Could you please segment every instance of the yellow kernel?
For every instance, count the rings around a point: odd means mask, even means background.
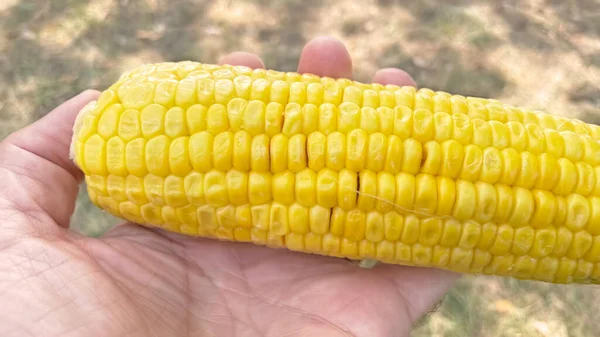
[[[259,78],[254,80],[251,86],[250,97],[251,100],[259,100],[268,103],[270,96],[270,83],[267,79]]]
[[[498,201],[497,203],[496,212],[493,220],[497,223],[503,223],[507,221],[513,213],[513,209],[515,206],[515,193],[513,189],[506,185],[498,184],[494,187],[496,188]]]
[[[516,187],[513,189],[514,193],[514,208],[511,216],[508,221],[514,226],[519,227],[528,224],[533,214],[535,204],[532,192],[526,188]]]
[[[162,209],[160,206],[150,203],[144,205],[140,207],[140,212],[142,216],[146,223],[153,224],[160,224],[165,222],[162,216]]]
[[[221,78],[216,81],[215,86],[215,102],[217,103],[226,105],[230,100],[234,98],[235,90],[233,83],[230,79]]]
[[[294,200],[295,175],[289,171],[285,171],[274,174],[273,179],[273,200],[279,203],[287,205],[291,204]]]
[[[244,121],[246,117],[246,110],[249,104],[246,100],[238,97],[233,99],[227,103],[226,108],[227,120],[230,130],[234,131],[238,131],[242,129]],[[265,105],[260,101],[251,101],[250,103],[254,102],[254,106],[261,104]],[[215,124],[213,121],[213,125]]]
[[[214,104],[209,107],[207,114],[207,131],[215,136],[220,133],[228,131],[230,127],[229,124],[229,119],[227,115],[227,109],[224,105],[220,104]]]
[[[233,152],[234,136],[232,132],[223,132],[218,134],[214,137],[212,155],[212,160],[214,168],[221,171],[226,171],[232,168],[233,158]]]
[[[295,193],[296,198],[299,203],[307,207],[312,206],[316,204],[316,185],[317,175],[315,171],[308,169],[304,169],[296,174],[296,178]]]
[[[580,231],[574,234],[572,243],[567,252],[566,256],[574,260],[579,259],[586,255],[586,254],[592,246],[593,238],[588,232],[584,231]]]
[[[564,154],[565,158],[573,162],[577,162],[583,159],[584,152],[584,148],[583,143],[579,135],[573,132],[564,131],[559,134],[564,138],[565,142],[565,152]]]
[[[108,173],[114,175],[124,176],[127,174],[126,163],[126,154],[125,143],[120,137],[114,137],[109,139],[106,145],[106,165]]]
[[[233,234],[235,241],[242,242],[251,242],[252,240],[251,230],[247,228],[238,228],[240,227],[233,229]],[[293,243],[293,240],[289,240],[292,241]]]
[[[340,249],[340,242],[341,242],[340,238],[339,238],[335,236],[330,233],[329,233],[323,236],[323,251],[328,253],[331,254],[336,255],[339,253]]]
[[[553,221],[556,215],[558,206],[555,196],[550,192],[542,190],[534,190],[532,191],[535,204],[534,212],[530,221],[533,226],[537,228],[541,228],[549,226]]]
[[[463,271],[468,271],[472,262],[473,258],[473,251],[469,249],[469,250],[461,248],[456,247],[451,250],[451,254],[448,266],[454,270]]]
[[[415,106],[415,100],[416,88],[411,86],[403,86],[394,91],[395,101],[396,101],[396,105],[403,105],[412,108]]]
[[[287,161],[287,165],[288,169],[295,173],[296,173],[307,167],[306,135],[302,134],[297,134],[290,137],[288,142]]]
[[[129,174],[125,180],[125,193],[128,200],[140,205],[144,204],[148,202],[144,188],[144,181],[140,178]]]
[[[283,116],[284,114],[283,109],[283,105],[279,103],[275,102],[271,102],[266,106],[265,113],[265,132],[267,136],[271,137],[278,134],[282,132],[283,126]]]
[[[452,215],[458,219],[463,221],[470,219],[473,215],[475,211],[473,205],[476,205],[477,195],[475,186],[472,182],[464,180],[457,180],[456,183],[456,200]]]
[[[213,148],[213,143],[214,136],[206,131],[202,131],[191,136],[189,140],[189,151],[190,159],[192,166],[196,171],[203,172],[208,172],[213,166],[213,158],[212,154]]]
[[[232,170],[226,173],[226,180],[228,195],[231,204],[235,206],[240,206],[249,203],[248,194],[248,181],[249,177],[248,173]]]
[[[516,278],[523,279],[530,279],[535,271],[537,266],[537,260],[531,257],[527,256],[518,256],[515,260],[514,268],[510,271],[510,275]]]
[[[342,102],[342,87],[338,82],[334,81],[330,81],[323,84],[323,90],[324,88],[323,97],[323,102],[333,104],[337,106]]]
[[[287,136],[290,137],[296,134],[299,134],[303,132],[303,123],[302,108],[300,104],[294,103],[288,103],[285,109],[283,122],[282,129],[282,133]]]
[[[338,115],[338,111],[337,106],[330,103],[324,103],[319,107],[319,111],[318,130],[326,136],[333,132],[337,130]]]
[[[337,195],[338,189],[338,180],[337,173],[330,169],[325,168],[325,169],[319,171],[317,175],[317,179],[316,198],[318,204],[324,207],[331,208],[336,206],[338,197]],[[359,201],[360,204],[360,198]]]
[[[258,172],[265,172],[269,171],[270,167],[270,147],[269,145],[270,141],[269,137],[263,134],[258,136],[253,137],[251,147],[251,170]]]
[[[547,153],[555,157],[555,158],[559,158],[564,156],[564,151],[565,147],[564,138],[560,134],[560,133],[555,130],[549,129],[544,129],[546,144]]]
[[[565,223],[566,227],[573,231],[578,231],[584,228],[588,222],[590,215],[590,204],[587,198],[577,194],[572,194],[566,197],[567,209],[567,214]]]
[[[91,135],[91,132],[95,126],[99,135],[106,139],[116,135],[119,127],[119,122],[122,114],[125,110],[121,104],[113,104],[105,109],[102,113],[99,118],[87,115],[84,119],[84,124],[89,123],[88,130],[90,130],[89,135]],[[153,104],[144,109],[150,109],[161,106]],[[84,137],[85,130],[79,132]],[[134,110],[128,110],[131,111],[136,111]]]
[[[412,250],[412,261],[414,265],[418,265],[425,266],[430,265],[432,258],[432,247],[422,245],[418,243],[413,245]]]
[[[271,90],[270,95],[271,97],[270,102],[276,102],[280,104],[286,104],[290,97],[290,86],[287,82],[280,80],[275,80],[271,85]]]
[[[437,205],[437,184],[436,179],[434,176],[427,174],[418,174],[415,178],[416,187],[415,192],[414,209],[418,212],[422,212],[426,214],[432,214],[435,212]]]
[[[411,246],[403,243],[403,242],[398,241],[395,248],[396,254],[396,260],[402,262],[406,263],[410,263],[411,261],[412,254],[411,250]]]
[[[522,152],[521,155],[521,164],[520,171],[514,185],[529,189],[532,189],[535,185],[540,175],[540,165],[539,160],[537,156],[529,152]]]
[[[350,171],[346,169],[342,169],[338,175],[339,184],[338,182],[338,191],[337,195],[338,197],[337,204],[342,208],[346,210],[350,210],[356,207],[358,195],[357,196],[358,186],[357,182],[358,174]]]
[[[153,138],[148,141],[146,145],[145,154],[146,164],[148,172],[160,176],[166,176],[169,172],[169,149],[171,141],[168,137],[164,135],[160,135]]]
[[[472,143],[478,146],[483,149],[484,149],[493,145],[493,138],[492,129],[489,123],[484,120],[478,119],[472,119],[473,129],[473,136]]]
[[[528,140],[526,131],[522,123],[517,122],[511,121],[506,124],[508,128],[510,136],[510,143],[512,148],[519,152],[526,151],[528,144]]]
[[[448,140],[452,139],[453,121],[451,115],[447,113],[448,109],[444,109],[444,111],[440,110],[436,110],[436,113],[434,114],[435,134],[434,138],[437,142],[441,143]]]
[[[220,207],[230,203],[228,196],[227,190],[226,179],[226,174],[223,172],[215,170],[211,170],[204,175],[204,183],[205,197],[208,204],[214,207]]]
[[[366,168],[373,171],[380,171],[384,169],[386,159],[385,156],[388,149],[387,142],[387,138],[381,133],[374,133],[369,135],[368,144],[368,148],[366,158]]]
[[[594,169],[591,165],[585,162],[577,162],[576,166],[577,172],[578,180],[574,189],[574,193],[579,194],[585,196],[589,195],[593,190],[596,184],[596,178],[595,174]]]
[[[376,249],[377,253],[375,258],[381,261],[393,261],[395,255],[395,251],[394,244],[391,242],[387,241],[383,240],[385,241],[380,241],[377,245]]]
[[[306,90],[307,94],[307,103],[312,104],[316,106],[320,106],[323,102],[324,90],[323,84],[319,83],[309,83]]]
[[[460,240],[459,241],[459,247],[465,249],[472,249],[476,247],[480,239],[482,231],[482,228],[480,224],[472,221],[468,221],[464,223],[464,224]]]
[[[175,94],[177,87],[179,83],[176,79],[167,79],[159,82],[156,86],[154,96],[154,102],[163,106],[171,106],[173,103],[175,98]]]
[[[331,214],[330,213],[330,209],[319,205],[317,205],[310,208],[309,219],[310,231],[316,234],[323,235],[330,231],[329,226]]]
[[[318,129],[318,109],[315,105],[307,104],[302,107],[303,121],[303,132],[306,136],[306,134],[310,134]]]
[[[416,186],[416,178],[414,175],[402,172],[396,175],[396,191],[403,191],[400,193],[396,193],[396,198],[395,203],[399,210],[400,211],[409,211],[413,210],[414,200],[415,202]]]
[[[273,203],[270,208],[270,214],[269,223],[270,221],[269,233],[278,236],[287,234],[289,231],[289,226],[287,210],[287,206],[276,203]]]
[[[493,255],[500,255],[507,254],[510,250],[512,244],[515,231],[513,227],[507,224],[498,227],[497,234],[496,238],[493,243],[489,250]]]
[[[173,140],[170,145],[169,152],[169,167],[171,172],[176,175],[184,176],[190,172],[192,168],[190,161],[189,152],[189,137],[180,137]]]
[[[497,194],[494,185],[487,183],[479,182],[475,183],[477,201],[475,207],[475,218],[478,222],[483,223],[488,222],[492,220],[495,214],[497,207]]]
[[[402,141],[398,136],[393,135],[390,136],[387,144],[387,148],[385,158],[384,170],[393,174],[399,173],[402,167],[404,145]]]
[[[532,247],[528,254],[534,257],[539,258],[547,256],[551,254],[554,249],[557,239],[557,232],[555,228],[551,227],[548,228],[538,229],[535,231],[535,235]]]
[[[309,213],[308,208],[305,207],[296,203],[290,205],[288,210],[289,220],[289,227],[290,231],[296,234],[304,234],[309,233]]]
[[[249,191],[249,200],[250,204],[254,205],[258,205],[266,203],[272,200],[272,173],[268,172],[258,172],[252,171],[249,175],[249,181],[248,185]]]
[[[308,163],[308,167],[316,171],[322,170],[325,166],[326,141],[326,137],[323,133],[319,132],[313,132],[308,136],[307,141],[307,149]]]
[[[588,199],[590,208],[589,215],[589,219],[587,225],[585,229],[593,235],[600,235],[600,197],[592,197]]]
[[[235,218],[235,207],[231,205],[227,205],[216,209],[215,213],[216,215],[217,224],[222,227],[231,229],[236,227]]]
[[[414,214],[408,214],[405,218],[401,240],[403,242],[406,244],[412,244],[416,243],[419,239],[420,232],[419,227],[420,229],[420,220]]]
[[[204,174],[196,172],[190,172],[184,179],[184,188],[190,204],[200,206],[206,204],[205,194],[204,187]]]
[[[421,221],[419,240],[420,244],[427,246],[432,246],[437,245],[440,240],[442,236],[443,230],[443,224],[441,219],[437,218],[426,218]]]
[[[270,210],[271,204],[264,204],[260,205],[251,205],[251,213],[252,221],[254,228],[252,229],[268,230],[270,226]]]
[[[340,237],[344,235],[346,223],[346,211],[336,206],[331,212],[331,223],[330,232],[335,235]]]
[[[464,147],[464,152],[465,150],[464,160],[459,178],[464,180],[475,181],[479,178],[482,170],[483,158],[483,152],[477,145],[470,144]]]
[[[188,134],[186,117],[185,114],[185,110],[178,107],[173,107],[166,112],[164,125],[165,133],[168,137],[174,138],[187,135]]]
[[[481,181],[493,184],[499,181],[501,177],[503,165],[501,152],[496,148],[490,147],[483,150],[483,155],[482,170],[481,175],[479,178]]]
[[[408,138],[403,143],[404,147],[403,152],[403,157],[402,166],[401,170],[407,173],[415,174],[419,173],[421,165],[423,154],[423,148],[421,143],[412,138]]]
[[[413,126],[413,111],[408,106],[402,105],[397,105],[394,110],[394,135],[398,136],[402,140],[410,138],[412,136]]]
[[[361,106],[363,101],[363,97],[362,91],[358,86],[350,85],[344,89],[343,94],[342,100],[343,102],[342,104],[346,103],[350,103],[354,104],[358,106]]]
[[[371,107],[363,107],[360,111],[360,128],[369,134],[376,133],[374,132],[379,132],[379,121],[377,118],[377,113],[375,109]]]
[[[352,241],[358,241],[362,240],[365,236],[366,226],[366,216],[364,212],[357,209],[354,209],[346,213],[346,222],[344,234],[345,238]]]
[[[106,180],[106,190],[109,196],[114,199],[120,202],[127,200],[125,181],[124,177],[114,176],[110,175]]]
[[[540,171],[538,180],[535,187],[538,189],[549,190],[549,191],[553,190],[558,181],[559,175],[558,162],[556,158],[546,153],[539,156]]]
[[[331,169],[337,171],[341,170],[346,167],[346,139],[345,135],[340,132],[336,131],[327,135],[326,154],[326,166]]]
[[[242,128],[250,134],[250,135],[255,136],[261,134],[265,132],[265,112],[266,106],[264,102],[260,101],[250,101],[247,105],[244,111]]]
[[[206,121],[208,109],[200,104],[195,104],[188,108],[186,113],[185,113],[188,131],[190,135],[206,130]],[[148,126],[147,129],[150,131],[158,133],[162,128],[162,121],[157,120]],[[144,117],[144,111],[142,111],[142,121],[150,123],[148,119]],[[142,124],[142,131],[144,132],[145,124]],[[230,101],[230,106],[231,105],[234,100]]]
[[[518,255],[527,255],[529,252],[533,244],[535,233],[534,229],[530,226],[527,226],[516,229],[515,231],[512,248],[511,250],[513,254]]]
[[[520,170],[521,166],[521,156],[516,150],[511,148],[508,148],[501,151],[502,157],[502,161],[503,165],[501,177],[499,182],[506,185],[513,185],[516,180]]]
[[[379,120],[379,128],[380,132],[387,136],[393,135],[394,129],[394,110],[391,108],[394,106],[387,107],[389,106],[382,106],[378,108],[376,112]]]
[[[377,175],[377,192],[376,209],[382,212],[392,211],[395,205],[393,203],[396,198],[396,191],[395,176],[387,172],[378,172]]]
[[[453,138],[460,143],[465,146],[471,144],[473,136],[473,126],[469,118],[466,114],[462,113],[455,113],[452,115],[453,123]]]
[[[476,247],[479,249],[486,250],[490,248],[495,240],[497,233],[498,227],[493,223],[485,223],[482,227],[481,232],[481,236],[479,241]]]
[[[144,190],[149,201],[155,204],[162,206],[166,205],[164,191],[164,177],[157,176],[152,174],[149,174],[144,177]]]
[[[395,212],[387,212],[384,217],[384,229],[385,239],[392,242],[395,242],[399,240],[403,232],[404,218]]]
[[[153,101],[154,92],[155,88],[153,84],[148,82],[144,83],[134,84],[126,90],[124,96],[123,94],[122,100],[123,106],[127,109],[140,109],[149,104]]]
[[[241,75],[234,78],[233,81],[235,92],[237,97],[244,99],[250,99],[250,90],[252,83],[252,78],[249,76],[245,75]]]
[[[358,174],[359,182],[359,190],[357,203],[357,207],[362,210],[367,211],[373,210],[375,208],[375,204],[377,192],[377,175],[374,171],[366,170],[362,171]]]
[[[288,165],[288,148],[289,144],[288,137],[282,134],[279,134],[274,136],[271,140],[270,147],[270,168],[273,173],[278,173],[283,171],[287,169]]]
[[[415,109],[413,119],[413,132],[412,137],[418,141],[424,143],[433,139],[435,134],[435,125],[433,115],[430,110],[420,109]]]
[[[446,267],[449,261],[451,253],[451,249],[439,246],[434,246],[436,247],[433,247],[432,259],[432,263],[434,266],[441,267]]]
[[[426,174],[437,175],[440,168],[442,164],[442,149],[440,144],[434,141],[430,141],[424,144],[423,151],[423,155],[421,167],[421,172]]]
[[[190,106],[196,102],[197,90],[199,95],[201,88],[196,86],[196,80],[192,78],[187,78],[180,81],[177,86],[175,94],[175,101],[176,105],[182,107],[186,107]],[[214,80],[213,83],[214,86]],[[212,89],[211,92],[212,95]]]
[[[570,230],[565,227],[557,227],[557,237],[556,244],[552,253],[551,256],[561,257],[566,255],[569,248],[573,240],[573,234]]]

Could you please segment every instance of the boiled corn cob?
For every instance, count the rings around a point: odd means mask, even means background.
[[[558,283],[600,283],[600,127],[576,120],[503,104],[496,100],[461,96],[426,89],[362,83],[307,74],[185,61],[144,65],[125,74],[81,111],[75,123],[71,157],[84,173],[91,202],[112,214],[144,226],[160,227],[173,232],[232,241],[247,242],[297,251],[360,260],[375,260],[385,263],[441,268],[466,273],[494,275]]]

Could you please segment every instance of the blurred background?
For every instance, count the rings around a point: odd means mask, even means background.
[[[1,0],[0,5],[0,141],[12,132],[34,121],[65,100],[88,88],[102,90],[114,82],[122,72],[143,63],[188,60],[215,62],[226,53],[242,50],[260,54],[268,68],[295,72],[302,45],[317,35],[334,35],[345,42],[354,61],[355,79],[366,82],[379,67],[399,67],[412,74],[420,86],[457,94],[497,98],[509,103],[581,119],[587,122],[600,124],[600,0],[453,0],[449,1],[339,0],[98,0]],[[571,337],[600,335],[600,288],[592,286],[563,286],[488,277],[464,276],[435,310],[415,327],[414,336]],[[82,187],[73,224],[74,229],[93,236],[100,235],[117,221],[91,206]]]

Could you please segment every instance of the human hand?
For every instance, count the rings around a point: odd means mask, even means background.
[[[253,245],[187,237],[131,224],[121,224],[101,238],[88,238],[67,230],[74,206],[82,174],[69,159],[69,148],[75,116],[82,107],[99,96],[97,91],[86,91],[61,106],[37,122],[11,135],[0,144],[0,304],[0,336],[20,336],[293,336],[408,336],[414,323],[437,303],[453,283],[458,274],[436,269],[381,265],[369,270],[359,268],[346,260],[279,250]],[[297,71],[332,77],[352,77],[352,62],[344,46],[332,38],[319,38],[305,45]],[[400,85],[415,85],[411,77],[400,69],[384,69],[374,75],[373,82]],[[264,68],[263,62],[257,56],[245,53],[234,53],[222,59],[221,63]]]

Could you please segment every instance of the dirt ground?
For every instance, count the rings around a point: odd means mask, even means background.
[[[600,2],[596,0],[489,0],[411,1],[373,0],[367,1],[335,0],[94,0],[2,0],[0,4],[0,140],[13,131],[39,118],[61,102],[87,88],[103,89],[115,81],[121,72],[142,63],[187,60],[213,62],[230,51],[243,50],[260,54],[269,68],[294,72],[303,43],[318,35],[332,35],[344,40],[354,59],[355,78],[366,82],[379,67],[400,67],[411,73],[420,86],[465,95],[497,98],[509,103],[582,119],[587,122],[600,124]],[[600,335],[600,312],[596,311],[600,288],[589,286],[573,287],[486,277],[465,276],[432,313],[417,326],[413,336],[572,337]],[[73,223],[74,228],[90,235],[99,235],[116,221],[91,206],[83,188]]]

